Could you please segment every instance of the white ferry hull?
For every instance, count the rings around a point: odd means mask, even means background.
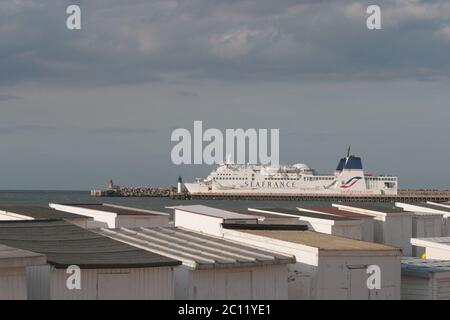
[[[314,188],[263,188],[265,187],[257,188],[245,188],[244,186],[232,188],[225,188],[207,185],[200,183],[186,183],[185,186],[187,190],[190,194],[204,194],[208,193],[213,194],[269,194],[280,195],[284,194],[293,195],[397,195],[397,190],[365,190],[361,191],[355,190],[347,190],[325,189],[320,187]]]

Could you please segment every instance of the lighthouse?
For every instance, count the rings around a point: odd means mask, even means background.
[[[108,182],[108,189],[110,190],[114,189],[114,184],[112,179],[109,179]]]
[[[178,193],[182,193],[183,191],[183,184],[181,176],[179,176],[178,179],[177,187],[177,191]]]

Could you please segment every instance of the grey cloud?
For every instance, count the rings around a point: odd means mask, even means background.
[[[187,97],[197,97],[199,96],[198,93],[194,92],[186,91],[179,91],[176,93],[180,96]]]
[[[334,1],[252,0],[236,1],[182,0],[176,1],[164,0],[123,2],[100,0],[93,2],[81,1],[83,30],[72,32],[65,29],[65,2],[53,0],[43,2],[30,0],[28,6],[19,7],[11,12],[0,13],[0,36],[2,40],[0,47],[0,85],[28,81],[41,81],[62,84],[80,85],[180,81],[193,78],[198,79],[295,81],[352,80],[408,79],[440,77],[447,78],[450,70],[450,29],[446,29],[450,22],[450,4],[446,1],[377,1],[382,9],[383,31],[368,31],[365,26],[365,7],[370,1]]]
[[[144,128],[135,128],[117,127],[114,126],[110,127],[106,127],[87,130],[91,133],[98,134],[121,134],[119,135],[126,134],[124,135],[133,134],[148,134],[157,132],[157,130]]]
[[[3,135],[7,134],[28,133],[32,133],[52,131],[57,129],[57,128],[53,126],[39,125],[31,124],[28,124],[24,125],[7,125],[1,126],[0,124],[0,134],[4,134]]]
[[[192,128],[193,120],[204,120],[204,128],[280,128],[280,160],[285,163],[305,162],[324,172],[334,169],[337,160],[350,143],[372,172],[399,174],[402,187],[431,185],[448,188],[450,179],[448,172],[449,153],[444,147],[450,138],[446,121],[450,115],[448,81],[450,70],[450,1],[381,0],[383,31],[368,31],[365,26],[365,6],[373,1],[330,0],[135,0],[131,1],[115,0],[78,1],[72,0],[22,0],[0,2],[0,88],[4,101],[16,96],[22,100],[1,103],[15,108],[0,108],[0,138],[2,148],[9,151],[2,155],[3,172],[0,187],[7,188],[37,185],[88,188],[114,175],[121,184],[166,184],[174,182],[180,173],[186,181],[205,176],[212,170],[210,166],[176,167],[170,163],[170,134],[173,128]],[[65,30],[65,5],[81,3],[83,31]],[[431,163],[424,172],[417,174],[423,163]],[[106,162],[105,166],[91,165]]]
[[[7,101],[20,99],[20,97],[13,95],[8,95],[0,94],[0,101]]]

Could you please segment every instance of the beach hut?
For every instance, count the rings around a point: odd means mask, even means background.
[[[297,207],[297,210],[304,212],[309,212],[328,215],[336,216],[354,219],[361,221],[361,240],[372,242],[374,241],[374,217],[363,214],[358,213],[339,209],[334,207]]]
[[[442,236],[443,218],[441,214],[426,212],[413,212],[413,216],[412,235],[413,238],[421,238],[440,237]],[[425,253],[425,249],[422,247],[412,246],[412,252],[414,257],[421,257]]]
[[[184,229],[169,227],[163,228],[136,228],[102,229],[97,232],[116,240],[171,258],[182,261],[182,265],[175,268],[175,299],[200,300],[211,299],[230,300],[237,300],[288,299],[287,278],[287,265],[295,262],[295,258],[291,255],[285,255],[257,248],[205,234]]]
[[[309,229],[314,231],[319,232],[361,240],[362,238],[362,221],[357,219],[341,216],[317,213],[315,212],[302,211],[294,209],[276,208],[249,208],[249,210],[254,212],[257,214],[262,214],[267,213],[280,216],[289,217],[293,217],[308,225]]]
[[[228,227],[224,229],[224,237],[231,240],[266,249],[286,254],[293,254],[298,262],[289,268],[289,299],[338,299],[342,300],[361,299],[400,299],[400,261],[401,253],[399,249],[385,245],[346,238],[317,232],[292,230],[259,230],[245,229],[245,225],[237,225],[233,228]],[[380,279],[381,283],[380,289],[370,288],[367,284],[371,268],[376,268],[381,275]]]
[[[434,225],[439,224],[441,225],[441,230],[440,235],[431,235],[428,237],[450,236],[450,219],[449,221],[450,213],[450,207],[445,204],[430,202],[426,202],[410,204],[408,203],[396,202],[396,206],[410,212],[418,212],[439,215],[440,217],[435,216],[433,219],[431,214],[428,221],[434,220],[433,223]],[[428,229],[434,228],[434,226],[430,226],[431,222],[428,222],[429,226]],[[416,236],[420,238],[420,235]]]
[[[406,212],[400,208],[395,208],[386,206],[359,203],[349,204],[333,204],[333,206],[343,210],[350,211],[371,216],[373,217],[375,222],[374,229],[374,242],[381,243],[401,248],[404,256],[412,256],[412,248],[410,242],[412,236],[413,214],[409,212]]]
[[[232,208],[228,209],[228,208],[224,210],[230,211],[241,214],[254,216],[258,218],[258,224],[283,225],[302,225],[307,226],[307,223],[301,221],[295,216],[288,216],[275,214],[267,212],[256,212],[247,208],[239,208],[241,209]]]
[[[15,248],[3,245],[0,244],[0,300],[27,300],[27,294],[26,268],[30,266],[38,266],[46,264],[46,257],[43,255],[25,250]]]
[[[450,261],[413,258],[402,258],[401,279],[401,298],[405,300],[450,300]]]
[[[385,245],[346,238],[305,230],[304,226],[259,224],[251,221],[250,215],[242,220],[235,216],[230,216],[230,220],[217,218],[218,212],[213,208],[202,206],[200,215],[192,211],[188,219],[178,219],[179,212],[184,215],[183,210],[175,210],[175,218],[178,227],[202,232],[263,250],[273,251],[282,254],[295,256],[297,263],[289,265],[288,274],[288,299],[400,299],[400,249]],[[383,275],[381,279],[381,289],[370,289],[367,285],[368,273],[374,265]],[[214,215],[217,219],[211,219],[208,224],[198,222],[208,215],[208,210],[210,215]],[[198,225],[203,225],[200,231]]]
[[[411,245],[421,247],[425,249],[425,258],[428,259],[446,260],[450,260],[450,237],[439,237],[435,238],[411,238]]]
[[[57,219],[61,219],[84,228],[87,228],[89,224],[93,222],[93,218],[90,217],[73,214],[66,212],[60,212],[46,206],[26,205],[11,205],[7,206],[3,205],[0,205],[0,221],[9,221],[32,220],[40,220]]]
[[[214,235],[221,236],[222,232],[222,224],[232,223],[245,224],[258,224],[259,217],[254,215],[247,215],[221,209],[200,205],[187,205],[183,206],[170,207],[174,210],[174,226],[180,226],[195,231],[205,232]]]
[[[27,272],[28,299],[75,300],[99,300],[130,299],[134,300],[157,299],[174,299],[173,267],[180,265],[180,261],[143,250],[114,240],[61,220],[29,220],[27,221],[18,221],[0,222],[0,244],[45,255],[47,259],[47,264],[39,266],[28,266]]]
[[[61,212],[71,213],[80,216],[89,217],[94,220],[88,224],[88,228],[95,228],[104,227],[108,228],[133,227],[148,227],[167,226],[169,222],[169,214],[162,212],[129,207],[111,204],[60,204],[50,203],[49,206]]]

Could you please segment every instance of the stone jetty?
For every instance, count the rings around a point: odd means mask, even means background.
[[[91,190],[91,196],[96,197],[171,197],[173,193],[176,193],[176,187],[115,187],[117,188],[105,189],[97,189]]]

